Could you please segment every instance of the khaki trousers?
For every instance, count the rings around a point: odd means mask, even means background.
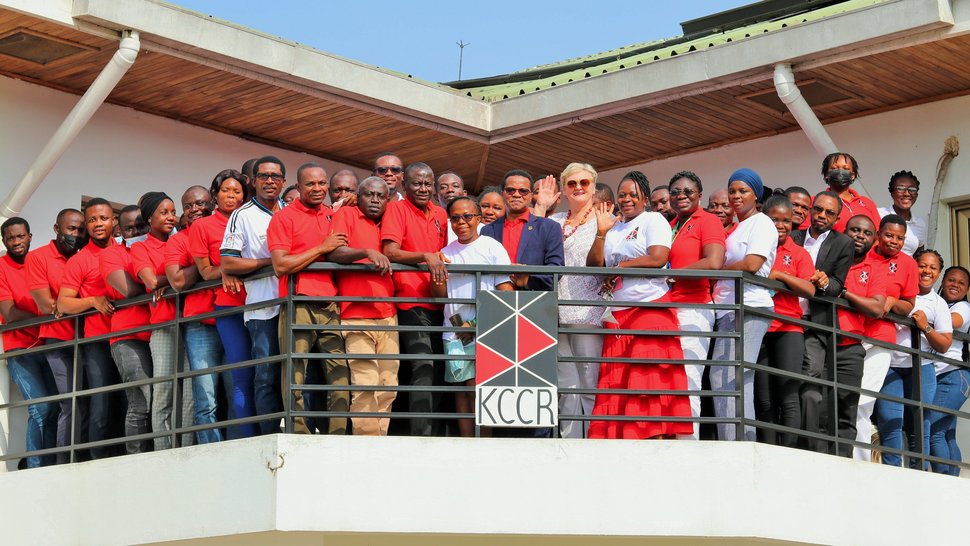
[[[399,361],[379,359],[354,359],[349,361],[351,385],[386,386],[397,386]],[[343,331],[347,352],[354,354],[400,354],[400,348],[398,331],[362,331]],[[351,397],[350,412],[389,413],[392,403],[396,397],[396,391],[354,391]],[[390,418],[352,417],[354,435],[387,435]],[[365,327],[370,326],[397,326],[396,315],[382,319],[344,319],[341,324]]]

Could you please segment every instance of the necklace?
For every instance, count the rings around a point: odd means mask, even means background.
[[[562,233],[564,241],[573,235],[579,228],[581,226],[585,224],[593,208],[594,207],[588,207],[584,215],[575,227],[569,224],[572,217],[572,210],[569,211],[562,227]]]

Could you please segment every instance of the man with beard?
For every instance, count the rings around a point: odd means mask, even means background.
[[[331,271],[304,271],[307,267],[320,260],[335,249],[346,244],[346,233],[330,233],[332,209],[324,203],[328,193],[328,177],[323,167],[316,163],[306,163],[297,170],[298,199],[272,217],[267,230],[267,243],[274,269],[286,287],[289,283],[288,276],[295,275],[294,295],[330,299],[338,294]],[[295,385],[310,384],[349,385],[349,372],[346,360],[335,356],[324,360],[293,359],[293,380]],[[292,345],[288,349],[298,353],[322,353],[342,356],[345,352],[343,339],[339,331],[323,329],[311,330],[294,329],[291,333]],[[325,301],[300,301],[293,304],[293,323],[300,325],[335,326],[340,323],[340,311],[337,302]],[[296,390],[292,392],[294,410],[303,412],[305,408],[335,412],[347,412],[349,408],[349,391],[333,391],[312,393]],[[346,417],[333,417],[323,420],[312,419],[310,423],[299,417],[293,419],[293,431],[299,433],[312,433],[317,421],[329,423],[325,430],[329,434],[342,435],[346,433],[347,421]],[[283,321],[280,338],[284,340],[288,321]],[[327,404],[317,403],[325,399]]]
[[[722,188],[713,192],[709,198],[706,211],[717,216],[720,220],[726,231],[734,225],[734,213],[731,207],[728,197],[728,192],[726,188]]]
[[[850,187],[859,176],[859,168],[858,163],[849,153],[835,152],[827,156],[823,160],[821,172],[828,186],[827,190],[833,192],[838,195],[842,203],[841,211],[838,219],[833,228],[836,232],[844,232],[848,219],[855,215],[866,214],[877,226],[881,218],[876,205],[870,198],[861,195]]]
[[[868,335],[867,325],[872,321],[869,317],[880,318],[884,314],[886,283],[885,273],[878,260],[873,260],[868,253],[874,243],[876,228],[867,215],[856,215],[847,222],[846,235],[852,240],[854,253],[852,264],[847,273],[844,287],[838,296],[849,301],[856,310],[838,309],[838,327],[844,331],[861,336]],[[865,352],[860,340],[840,335],[836,346],[837,375],[839,383],[854,388],[860,388],[862,381]],[[846,440],[854,440],[857,434],[856,419],[859,393],[845,389],[839,389],[836,393],[838,406],[837,431],[827,431],[827,423],[823,423],[822,431]],[[853,447],[849,444],[839,444],[838,455],[851,458]],[[830,389],[827,396],[831,397],[833,393]],[[825,407],[832,407],[828,401]]]
[[[180,292],[191,289],[201,278],[189,248],[189,231],[195,222],[212,214],[214,206],[210,193],[206,188],[197,185],[189,188],[182,194],[180,201],[187,226],[171,236],[165,246],[164,255],[165,273],[173,290]],[[216,367],[224,362],[224,351],[214,324],[214,318],[200,321],[183,323],[181,327],[189,367],[192,371]],[[191,381],[193,405],[193,425],[210,425],[216,422],[216,374],[195,376]],[[214,311],[214,293],[211,289],[193,292],[183,296],[183,317],[187,318]],[[223,436],[218,428],[196,431],[195,440],[200,444],[221,441]]]
[[[430,272],[398,272],[393,275],[396,297],[422,300],[431,299],[430,282],[446,282],[447,271],[438,253],[446,244],[448,222],[444,209],[434,203],[435,187],[434,173],[428,165],[420,162],[410,164],[404,172],[405,199],[388,203],[381,225],[382,252],[391,262],[411,265],[426,264]],[[433,328],[443,324],[442,305],[419,301],[397,303],[399,325]],[[444,374],[443,362],[426,359],[414,359],[400,371],[401,384],[422,387],[443,384]],[[419,330],[400,332],[401,352],[409,355],[443,354],[442,337],[436,332]],[[410,412],[434,413],[439,410],[440,394],[427,391],[411,391],[407,397],[398,397],[397,407],[407,407]],[[432,436],[440,429],[440,424],[428,418],[409,419],[411,436]]]
[[[369,177],[360,183],[357,198],[357,206],[343,208],[334,214],[330,231],[347,235],[347,245],[336,248],[327,256],[330,261],[343,264],[361,263],[369,265],[374,271],[340,271],[336,273],[338,293],[346,297],[389,298],[394,296],[394,283],[391,276],[390,261],[382,253],[380,226],[387,206],[388,187],[379,177]],[[398,385],[399,360],[379,359],[375,355],[400,353],[400,337],[397,331],[370,330],[369,327],[392,327],[398,325],[397,314],[394,304],[386,302],[342,302],[340,312],[341,325],[362,327],[360,331],[344,331],[347,351],[356,354],[373,354],[376,358],[350,360],[349,365],[353,385],[394,387]],[[354,391],[351,396],[351,413],[389,413],[397,394],[393,391]],[[387,435],[390,418],[353,417],[353,434],[358,435]]]
[[[906,221],[898,215],[890,214],[881,219],[875,243],[867,256],[878,264],[886,278],[884,314],[890,312],[906,317],[912,312],[919,289],[917,264],[913,258],[901,252],[905,243]],[[864,343],[866,353],[861,388],[873,391],[880,392],[891,363],[892,350]],[[871,443],[871,417],[876,400],[869,395],[861,394],[859,400],[856,423],[857,431],[856,440],[862,442]],[[891,344],[896,344],[896,323],[886,319],[873,319],[867,328],[867,336]],[[853,448],[853,458],[867,461],[871,459],[870,449]]]
[[[844,280],[852,259],[852,241],[842,233],[835,232],[832,228],[841,211],[842,204],[837,194],[824,190],[816,195],[811,211],[811,223],[809,229],[794,231],[791,236],[793,241],[804,248],[810,255],[815,266],[815,272],[810,279],[816,289],[816,295],[834,297],[842,291]],[[828,378],[831,374],[831,362],[829,358],[830,335],[809,329],[805,334],[805,353],[803,368],[805,374],[813,378]],[[802,415],[803,428],[811,432],[818,432],[821,428],[823,391],[818,384],[805,383],[801,389]],[[823,303],[808,304],[806,300],[801,300],[802,314],[805,319],[818,324],[829,326],[834,325],[829,306]],[[820,450],[825,447],[809,440],[804,441]]]
[[[5,221],[0,228],[0,234],[6,253],[0,260],[0,314],[5,325],[40,316],[39,308],[28,291],[25,270],[25,262],[32,238],[29,225],[23,218],[14,217]],[[16,384],[25,400],[55,395],[57,391],[53,376],[42,352],[18,356],[6,356],[7,368],[12,382]],[[56,423],[58,408],[56,402],[28,405],[27,410],[28,417],[25,447],[27,452],[54,448],[56,444]],[[34,347],[38,342],[39,328],[35,326],[5,331],[2,335],[4,353]],[[52,456],[28,456],[26,460],[27,468],[34,468],[54,462]]]
[[[281,160],[273,156],[264,156],[254,163],[254,179],[255,195],[252,200],[234,211],[229,219],[220,251],[223,273],[240,276],[247,275],[272,264],[266,238],[267,229],[274,214],[284,207],[279,195],[285,181],[285,166]],[[262,359],[279,354],[279,305],[244,311],[244,320],[252,341],[252,359]],[[281,366],[279,362],[256,364],[253,382],[254,401],[257,415],[265,415],[282,411],[281,384]],[[279,298],[279,280],[275,275],[252,280],[244,280],[247,305]],[[278,419],[270,419],[259,423],[262,434],[272,434],[280,431]]]
[[[677,212],[670,206],[670,197],[668,188],[664,186],[657,186],[650,192],[650,202],[652,210],[661,214],[669,222],[677,218]]]

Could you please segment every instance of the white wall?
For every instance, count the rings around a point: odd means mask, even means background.
[[[216,173],[227,168],[239,169],[246,159],[274,154],[287,164],[288,184],[296,182],[296,168],[308,161],[320,162],[332,173],[347,166],[321,158],[279,149],[126,108],[104,104],[83,130],[27,204],[21,215],[31,223],[35,249],[50,240],[55,216],[63,207],[79,207],[81,195],[100,196],[119,203],[134,203],[146,191],[165,191],[177,201],[186,187],[197,184],[208,187]],[[72,95],[0,76],[0,115],[4,130],[0,132],[0,200],[17,183],[79,98]],[[354,168],[361,176],[368,173]]]
[[[960,97],[855,119],[826,126],[839,149],[850,153],[859,161],[862,187],[856,190],[869,195],[880,206],[889,206],[888,182],[891,175],[900,170],[911,170],[921,181],[921,192],[914,209],[916,214],[928,216],[937,163],[942,153],[945,139],[953,134],[963,141],[965,152],[952,162],[942,195],[946,200],[970,196],[970,111],[970,97]],[[601,180],[615,186],[625,172],[638,168],[646,173],[652,186],[666,183],[676,171],[693,170],[704,182],[706,195],[726,185],[727,178],[736,168],[749,167],[758,172],[768,187],[786,187],[798,184],[816,192],[825,188],[820,174],[821,160],[801,130],[691,154],[601,173]],[[948,261],[950,254],[947,210],[940,210],[941,223],[936,246]]]

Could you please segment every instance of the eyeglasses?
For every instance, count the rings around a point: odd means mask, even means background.
[[[592,181],[588,179],[584,179],[580,180],[570,180],[565,182],[565,186],[570,189],[574,189],[580,186],[585,189],[589,187],[592,183]]]
[[[255,174],[255,178],[258,180],[265,181],[271,178],[273,182],[280,182],[284,180],[284,176],[279,173],[270,173],[260,172]]]
[[[830,217],[835,217],[839,215],[836,211],[829,209],[824,209],[819,206],[813,206],[812,211],[816,214],[824,214]]]
[[[403,172],[403,167],[397,166],[381,166],[375,168],[375,172],[381,175],[383,175],[390,172],[396,175]]]
[[[505,193],[510,196],[515,195],[525,196],[531,194],[531,189],[527,188],[514,188],[506,187],[504,190]]]
[[[459,215],[460,214],[451,215],[450,218],[451,223],[456,224],[463,220],[466,223],[470,223],[473,219],[481,215],[478,214],[467,213]]]
[[[894,193],[901,194],[907,193],[910,195],[917,195],[919,191],[919,187],[911,186],[906,187],[896,186],[893,190]]]
[[[692,189],[686,188],[682,189],[678,188],[676,189],[669,190],[670,197],[676,197],[682,194],[689,198],[693,197],[694,195],[700,193],[697,191]]]

